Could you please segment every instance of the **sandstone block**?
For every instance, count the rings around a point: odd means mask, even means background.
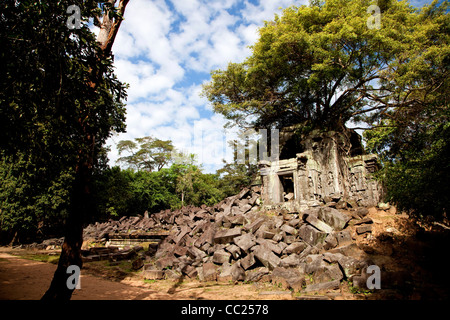
[[[202,269],[202,274],[204,281],[216,281],[217,279],[217,271],[216,266],[212,263],[204,263]]]
[[[244,229],[249,232],[255,233],[258,229],[263,223],[265,221],[264,218],[260,217],[262,218],[258,218],[254,221],[246,225],[245,225]]]
[[[318,214],[318,218],[336,230],[343,230],[350,219],[350,217],[336,209],[327,207],[325,208],[321,208],[321,209]]]
[[[305,243],[301,242],[295,242],[287,246],[284,250],[285,253],[287,254],[291,254],[293,253],[298,254],[302,252],[306,247]]]
[[[307,225],[303,225],[299,230],[299,235],[301,239],[310,245],[313,246],[318,245],[316,244],[321,243],[325,240],[327,233],[318,230],[311,226]]]
[[[214,238],[214,243],[227,243],[231,242],[234,238],[239,236],[243,233],[241,228],[234,228],[232,229],[225,229],[219,230],[215,233]]]
[[[280,230],[281,230],[289,234],[293,235],[297,234],[297,230],[293,227],[287,224],[283,224],[280,228]]]
[[[240,255],[241,250],[237,245],[233,244],[229,245],[224,249],[227,251],[232,255],[234,259],[238,259]]]
[[[266,267],[272,270],[273,269],[281,264],[281,259],[277,256],[269,249],[265,246],[260,245],[253,252],[255,257]]]
[[[360,226],[356,227],[356,231],[358,235],[363,234],[368,232],[372,232],[372,226],[370,225],[363,225],[365,226]]]
[[[243,268],[243,269],[247,270],[248,269],[256,263],[256,261],[253,253],[249,253],[248,255],[241,259],[240,258],[240,263]]]
[[[339,280],[335,280],[335,281],[326,282],[324,283],[320,283],[309,285],[304,289],[304,292],[315,292],[328,290],[332,290],[339,289],[340,285],[340,281]]]
[[[247,233],[236,237],[233,240],[233,241],[242,251],[247,252],[252,247],[256,245],[255,237],[251,233]]]
[[[231,255],[231,254],[222,249],[222,250],[215,251],[213,257],[213,262],[219,264],[223,264],[229,262]]]
[[[320,220],[316,217],[311,215],[308,215],[305,220],[310,224],[319,230],[327,233],[331,233],[333,230],[333,228],[324,222]]]
[[[145,270],[143,273],[144,279],[149,280],[159,280],[164,279],[164,271],[162,270]]]

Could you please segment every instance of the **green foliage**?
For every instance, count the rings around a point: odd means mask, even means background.
[[[378,1],[381,8],[381,28],[368,28],[367,23],[370,14],[366,11],[373,1],[365,0],[328,0],[324,1],[311,1],[310,6],[290,7],[284,10],[282,15],[266,23],[259,31],[259,39],[252,47],[252,55],[242,63],[230,63],[226,69],[213,71],[211,82],[203,86],[203,93],[213,105],[214,111],[222,114],[231,121],[243,127],[282,127],[307,122],[313,127],[342,130],[348,121],[379,120],[379,115],[395,107],[403,107],[415,101],[420,94],[427,93],[429,98],[432,91],[419,89],[421,84],[413,82],[417,79],[417,72],[427,72],[431,83],[440,70],[429,67],[445,58],[449,49],[440,40],[446,31],[445,2],[439,8],[436,2],[419,12],[405,1]],[[434,82],[435,88],[440,83]],[[374,117],[365,118],[367,114]]]
[[[126,98],[125,86],[116,77],[113,72],[112,57],[108,56],[98,59],[98,45],[94,35],[88,27],[88,19],[100,13],[97,1],[66,0],[58,1],[19,1],[5,0],[0,3],[0,113],[0,201],[2,241],[17,233],[20,241],[37,237],[44,231],[48,237],[52,232],[61,232],[73,194],[74,174],[80,159],[92,158],[94,167],[98,168],[104,163],[103,145],[113,131],[122,132],[125,128],[125,108],[122,101]],[[70,5],[79,5],[82,13],[82,28],[71,30],[66,25],[69,15],[65,12]],[[87,143],[89,137],[95,137],[94,145]]]
[[[387,188],[387,200],[396,204],[400,210],[404,210],[420,218],[431,216],[439,220],[449,211],[450,195],[450,187],[448,181],[450,181],[450,122],[447,114],[447,122],[434,126],[430,126],[423,132],[417,131],[413,132],[407,141],[402,141],[402,149],[394,145],[383,157],[385,166],[382,171],[377,174]],[[399,140],[393,139],[386,135],[382,135],[386,137],[383,144],[391,143],[398,144]],[[372,134],[366,136],[373,141]],[[395,155],[390,150],[398,150]]]
[[[216,70],[211,73],[212,80],[203,87],[203,93],[213,105],[214,111],[225,116],[229,121],[242,127],[283,127],[300,124],[306,129],[342,130],[348,122],[363,123],[368,151],[380,154],[384,167],[379,176],[385,182],[389,199],[418,216],[430,214],[441,218],[448,210],[448,142],[448,129],[450,44],[449,1],[436,1],[420,9],[413,8],[407,1],[334,0],[314,1],[307,6],[289,7],[259,30],[259,39],[252,47],[252,55],[242,63],[230,63],[225,70]],[[381,28],[369,28],[367,24],[370,14],[366,11],[372,3],[378,5],[381,11]]]
[[[248,160],[246,164],[239,164],[235,161],[231,163],[225,163],[224,167],[218,170],[217,173],[220,178],[219,184],[220,188],[226,197],[231,196],[237,194],[245,187],[249,187],[255,180],[258,175],[258,169],[256,165],[248,164]]]
[[[450,132],[449,128],[450,112],[449,106],[450,96],[449,86],[450,46],[450,18],[447,13],[449,2],[444,0],[439,6],[437,0],[416,14],[415,19],[417,26],[405,36],[411,42],[400,59],[390,67],[394,85],[390,87],[393,93],[391,97],[392,107],[381,113],[373,114],[366,119],[373,127],[364,133],[368,151],[380,154],[384,167],[378,175],[385,185],[387,193],[387,200],[396,204],[401,210],[405,210],[418,217],[432,216],[437,219],[442,219],[449,211],[449,177]]]
[[[68,203],[73,175],[70,169],[56,173],[43,166],[39,166],[28,157],[21,154],[18,158],[4,156],[0,158],[0,231],[5,235],[4,239],[9,239],[17,233],[16,237],[22,241],[26,241],[37,237],[50,236],[58,233],[58,229],[62,227],[64,219],[67,217]]]
[[[220,189],[218,176],[213,174],[204,174],[196,165],[175,163],[168,168],[164,168],[156,172],[125,170],[115,167],[105,170],[96,175],[94,179],[94,197],[98,214],[92,217],[93,221],[106,220],[110,218],[142,214],[146,211],[152,213],[167,209],[175,210],[184,205],[200,206],[204,204],[210,206],[219,202],[224,198],[224,194]]]
[[[117,146],[120,155],[125,151],[129,153],[129,155],[120,157],[117,161],[125,164],[130,168],[134,168],[137,170],[153,171],[155,169],[160,170],[172,160],[172,152],[174,149],[171,139],[166,141],[150,137],[144,137],[142,138],[136,138],[135,141],[126,140],[120,141]]]

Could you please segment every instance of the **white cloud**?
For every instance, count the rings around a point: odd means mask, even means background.
[[[286,7],[292,4],[292,0],[260,0],[256,5],[247,0],[134,0],[129,2],[122,25],[113,47],[115,58],[116,73],[121,81],[129,83],[127,113],[127,133],[115,136],[108,141],[112,150],[109,154],[110,164],[114,165],[118,156],[115,145],[119,140],[132,139],[149,135],[162,139],[170,139],[178,149],[185,149],[199,154],[199,161],[203,161],[207,170],[212,171],[222,166],[222,156],[229,156],[218,151],[224,143],[223,125],[227,122],[221,115],[213,114],[205,98],[199,96],[202,83],[209,80],[208,74],[211,70],[225,67],[230,62],[240,62],[252,53],[248,47],[258,39],[258,30],[264,20],[272,20],[279,7]],[[194,137],[199,128],[204,128],[202,135],[203,139],[194,141]],[[297,5],[308,1],[295,1]]]

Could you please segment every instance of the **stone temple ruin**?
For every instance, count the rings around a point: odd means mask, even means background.
[[[316,130],[307,136],[301,136],[295,133],[295,127],[289,127],[280,132],[280,144],[281,148],[279,160],[273,161],[260,161],[259,165],[262,183],[262,201],[267,209],[285,208],[291,211],[297,211],[323,203],[336,202],[337,208],[344,203],[354,203],[353,207],[360,206],[375,206],[379,203],[382,196],[382,188],[376,180],[372,179],[371,174],[378,170],[377,155],[364,155],[360,137],[354,130],[348,130],[345,134],[331,131],[323,132]]]
[[[342,134],[314,132],[305,137],[297,136],[289,127],[280,133],[280,161],[260,163],[262,184],[243,189],[239,194],[227,198],[211,207],[204,205],[198,207],[186,206],[176,211],[166,210],[145,215],[140,215],[88,225],[84,230],[83,261],[110,260],[113,264],[120,260],[130,260],[134,270],[142,270],[142,278],[152,280],[170,279],[181,282],[184,278],[203,281],[248,282],[270,282],[292,292],[309,293],[339,291],[343,281],[351,281],[353,287],[367,289],[368,267],[372,264],[370,256],[357,244],[357,240],[372,236],[372,226],[374,222],[370,217],[368,206],[377,205],[381,195],[381,188],[369,175],[377,169],[376,156],[362,155],[362,146],[358,135],[351,131]],[[96,243],[96,248],[88,243]]]

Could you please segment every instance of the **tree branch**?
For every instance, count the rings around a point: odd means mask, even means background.
[[[130,0],[120,0],[118,5],[117,10],[115,17],[114,16],[112,21],[109,16],[109,8],[104,12],[100,30],[99,34],[97,38],[97,43],[98,41],[103,55],[107,55],[111,52],[114,41],[120,27],[126,7],[129,1]],[[117,0],[109,0],[109,1],[113,7]]]

